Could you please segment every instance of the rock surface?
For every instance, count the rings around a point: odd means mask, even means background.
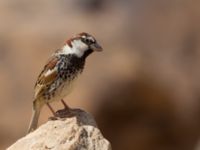
[[[48,149],[55,150],[111,150],[111,146],[109,142],[103,136],[100,131],[97,127],[96,123],[91,115],[84,111],[79,109],[72,109],[65,118],[60,118],[57,120],[50,120],[45,124],[43,125],[33,132],[20,139],[15,143],[8,148],[8,150],[50,150]]]

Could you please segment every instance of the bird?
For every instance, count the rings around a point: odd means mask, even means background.
[[[84,68],[86,58],[94,52],[99,52],[103,50],[101,46],[93,36],[85,32],[83,32],[78,34],[67,40],[62,48],[56,50],[49,59],[43,69],[39,75],[35,84],[34,90],[34,94],[32,111],[32,115],[30,123],[28,130],[28,133],[34,131],[37,127],[38,122],[41,110],[44,105],[47,105],[49,109],[50,109],[54,116],[56,116],[55,112],[49,103],[56,101],[61,101],[66,109],[69,108],[63,99],[65,97],[71,92],[74,83],[77,78],[82,72]]]

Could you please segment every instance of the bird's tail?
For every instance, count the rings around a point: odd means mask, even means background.
[[[40,109],[33,109],[32,115],[29,127],[28,129],[28,133],[29,133],[35,130],[37,127],[38,122],[40,113]]]
[[[30,123],[28,130],[28,134],[29,133],[33,131],[37,128],[39,117],[41,109],[41,106],[42,108],[43,104],[37,102],[40,102],[38,100],[34,100],[33,102],[33,106],[32,115]]]

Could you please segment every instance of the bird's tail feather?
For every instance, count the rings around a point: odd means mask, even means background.
[[[30,132],[35,130],[37,127],[38,122],[40,113],[40,109],[35,109],[33,108],[32,116],[31,119],[30,124],[28,129],[28,133],[30,133]]]

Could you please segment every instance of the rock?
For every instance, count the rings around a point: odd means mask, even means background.
[[[108,140],[105,139],[101,133],[102,132],[98,129],[95,121],[91,115],[84,111],[79,109],[71,109],[67,116],[64,118],[60,118],[56,120],[50,120],[46,123],[33,132],[20,139],[15,143],[8,148],[7,150],[49,150],[47,149],[56,150],[111,150],[111,146]]]

